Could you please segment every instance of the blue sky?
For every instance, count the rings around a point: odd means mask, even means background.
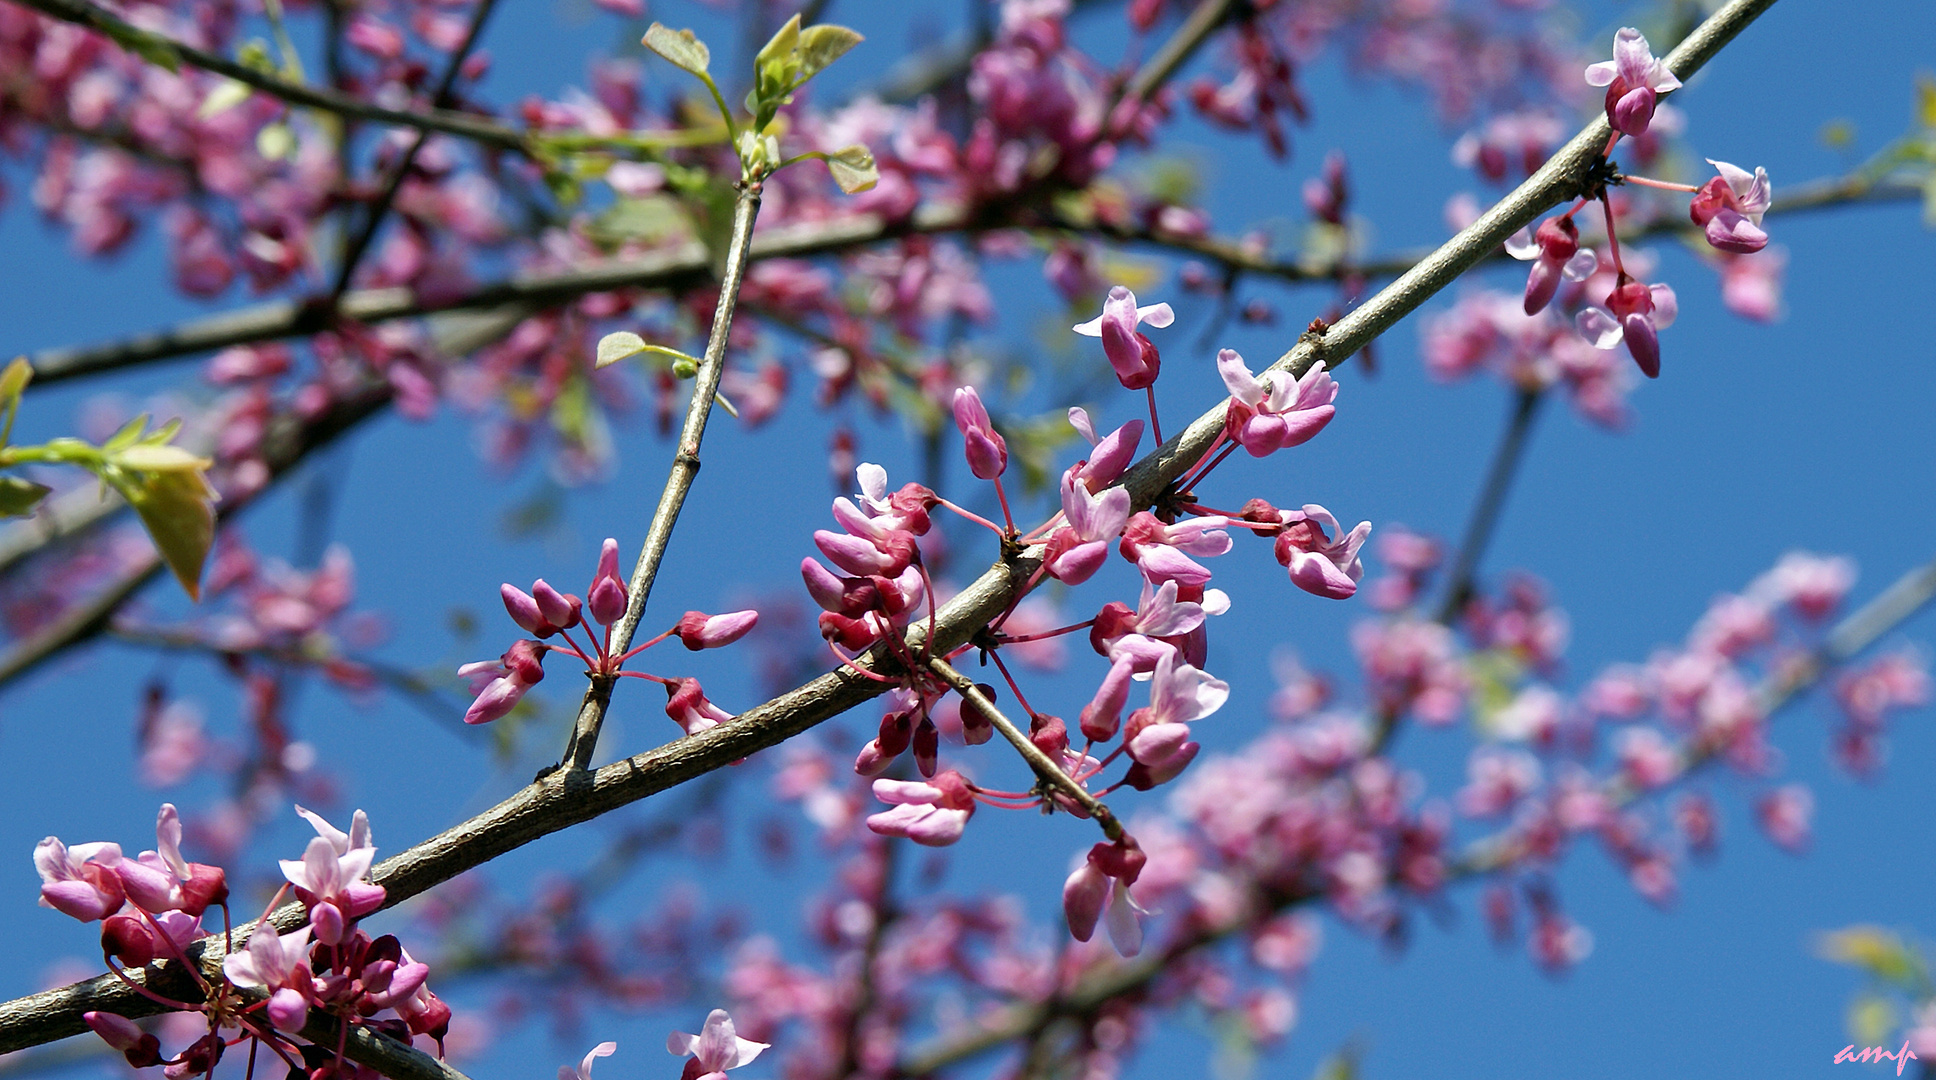
[[[1664,248],[1660,274],[1681,292],[1681,320],[1663,336],[1664,376],[1634,394],[1638,423],[1613,436],[1553,407],[1545,411],[1485,569],[1525,568],[1547,581],[1574,621],[1567,684],[1681,638],[1715,593],[1739,588],[1791,547],[1850,554],[1863,570],[1857,601],[1936,553],[1936,441],[1929,437],[1936,353],[1926,332],[1933,244],[1912,203],[1770,220],[1789,257],[1786,320],[1766,327],[1723,311],[1709,270]],[[1423,920],[1399,955],[1332,922],[1302,996],[1299,1028],[1259,1075],[1303,1076],[1348,1039],[1363,1039],[1367,1075],[1400,1077],[1562,1072],[1571,1078],[1679,1074],[1693,1063],[1730,1075],[1829,1075],[1856,977],[1811,955],[1816,931],[1864,921],[1936,934],[1930,910],[1936,740],[1924,711],[1896,727],[1887,775],[1859,784],[1825,764],[1826,711],[1805,705],[1780,715],[1774,741],[1818,797],[1815,850],[1797,859],[1760,838],[1744,809],[1758,787],[1724,779],[1711,784],[1725,810],[1721,859],[1688,872],[1671,912],[1646,906],[1598,852],[1582,846],[1556,878],[1569,913],[1594,932],[1593,957],[1557,982],[1487,942],[1468,890],[1455,892],[1446,926]],[[356,552],[362,600],[393,618],[386,659],[439,667],[497,652],[510,637],[494,598],[498,581],[587,579],[601,537],[637,543],[668,452],[642,429],[620,432],[622,471],[611,483],[569,495],[557,527],[532,538],[506,538],[505,507],[542,489],[536,470],[498,477],[475,460],[468,421],[447,411],[426,425],[390,418],[313,467],[339,485],[335,533]],[[1777,5],[1678,97],[1696,154],[1769,167],[1776,190],[1846,166],[1816,135],[1828,120],[1851,120],[1867,153],[1908,123],[1914,72],[1935,65],[1936,7],[1911,1],[1834,8],[1790,2]],[[0,801],[0,896],[13,896],[22,932],[0,938],[0,994],[32,990],[51,961],[90,952],[90,934],[32,905],[31,845],[45,834],[139,844],[162,796],[191,810],[214,790],[151,792],[131,783],[131,715],[154,658],[107,646],[68,659],[13,690],[0,711],[0,757],[19,769]],[[1507,406],[1507,391],[1484,379],[1445,387],[1424,376],[1411,321],[1384,340],[1378,379],[1344,372],[1338,421],[1306,448],[1226,472],[1232,489],[1456,537]],[[1270,162],[1248,141],[1182,123],[1221,232],[1301,211],[1297,189],[1331,147],[1345,151],[1379,251],[1441,240],[1445,197],[1470,183],[1446,158],[1454,136],[1409,94],[1355,78],[1329,57],[1303,75],[1315,111],[1289,163]],[[792,587],[809,531],[826,521],[825,417],[796,397],[784,418],[757,432],[716,425],[702,476],[654,597],[655,611],[718,610],[762,589]],[[487,733],[440,728],[393,701],[358,705],[311,686],[295,720],[328,762],[347,763],[341,807],[366,806],[386,852],[431,834],[506,795],[557,749],[550,737],[509,766],[494,757]],[[83,263],[34,218],[17,168],[0,219],[0,348],[22,351],[148,329],[202,309],[165,288],[165,257],[150,236],[113,264]],[[1266,657],[1282,643],[1351,684],[1344,630],[1363,611],[1290,591],[1276,566],[1256,553],[1217,569],[1240,604],[1216,629],[1212,667],[1236,688],[1225,711],[1201,729],[1211,750],[1236,747],[1265,726]],[[1032,914],[1052,916],[1067,855],[1090,840],[1064,821],[985,813],[951,859],[951,883],[1020,893]],[[614,40],[613,26],[564,0],[506,7],[488,38],[497,101],[578,81],[584,53]],[[475,1075],[544,1074],[602,1037],[618,1039],[623,1075],[657,1075],[665,1028],[698,1024],[691,1015],[600,1018],[561,1043],[536,1026],[511,1037]],[[623,918],[684,875],[789,940],[801,933],[792,909],[758,902],[780,888],[742,838],[721,862],[656,865],[610,902]],[[585,865],[617,824],[603,822],[516,852],[490,871],[503,886]],[[871,34],[852,62],[857,75],[908,40],[907,7],[837,0],[829,14]],[[1233,328],[1221,341],[1255,359],[1274,356],[1329,297],[1259,288],[1281,311],[1280,328]],[[1444,794],[1460,782],[1468,740],[1458,732],[1409,731],[1397,753]],[[1207,1035],[1187,1017],[1153,1040],[1131,1078],[1203,1074]],[[1172,415],[1194,414],[1222,394],[1209,361],[1164,340]],[[674,733],[650,695],[616,709],[611,749],[636,753]],[[264,552],[290,551],[297,484],[249,515],[248,535]],[[180,689],[201,694],[218,732],[233,724],[235,694],[188,660],[170,665]],[[61,387],[29,398],[29,433],[59,432],[94,385]],[[895,426],[862,423],[863,456],[906,474],[917,459]],[[729,709],[755,701],[728,654],[692,660]],[[1039,277],[1017,270],[994,278],[1003,306],[1038,311]],[[453,642],[447,616],[458,607],[483,616],[480,641]],[[1632,10],[1614,6],[1583,19],[1600,41]],[[142,394],[186,373],[179,365],[116,386]],[[738,821],[763,816],[761,788],[742,779]],[[1177,300],[1182,343],[1197,336],[1201,301]],[[304,830],[294,817],[264,850],[293,855]],[[1936,622],[1924,615],[1888,641],[1931,640]],[[1112,423],[1137,414],[1128,394],[1102,404]],[[1035,325],[1020,319],[994,333],[1025,346]],[[542,688],[560,704],[572,696],[562,669]],[[1086,696],[1078,673],[1051,692]],[[1118,31],[1090,28],[1103,56]]]

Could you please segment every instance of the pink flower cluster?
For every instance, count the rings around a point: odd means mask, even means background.
[[[668,715],[691,735],[730,717],[705,698],[696,679],[670,679],[622,669],[628,660],[674,635],[689,649],[694,651],[731,645],[756,626],[759,614],[751,609],[717,616],[689,610],[672,628],[619,654],[613,646],[613,629],[626,616],[629,602],[626,581],[619,576],[617,540],[606,538],[586,598],[560,592],[539,578],[528,592],[505,582],[500,594],[512,621],[536,638],[516,641],[499,660],[465,664],[457,674],[471,682],[476,698],[464,718],[468,724],[485,724],[507,715],[544,676],[543,659],[548,652],[563,652],[581,659],[589,676],[611,679],[626,675],[664,684],[669,695]],[[571,634],[577,628],[586,639],[582,646]],[[548,645],[543,641],[555,636],[562,644]]]

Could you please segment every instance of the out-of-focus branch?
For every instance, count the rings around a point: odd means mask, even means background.
[[[828,222],[768,229],[755,238],[752,259],[813,257],[907,235],[1017,228],[1085,235],[1199,257],[1230,267],[1292,283],[1336,281],[1342,272],[1337,266],[1274,256],[1229,238],[1189,236],[1075,218],[1049,211],[1047,221],[1033,222],[1015,214],[976,215],[956,204],[923,205],[906,224],[891,224],[864,214]],[[402,287],[348,291],[337,308],[343,318],[370,324],[454,310],[488,309],[514,303],[540,308],[571,301],[584,294],[629,288],[668,288],[703,279],[711,259],[703,245],[695,241],[660,253],[581,269],[522,276],[488,284],[458,296],[424,300]],[[169,328],[101,344],[42,350],[30,357],[36,375],[28,391],[69,379],[230,347],[296,337],[329,328],[331,311],[320,303],[279,300],[191,320]],[[1901,182],[1870,183],[1839,178],[1800,186],[1770,209],[1771,217],[1861,202],[1920,201],[1921,187]],[[1376,281],[1397,276],[1417,264],[1429,251],[1415,249],[1352,265],[1352,270]],[[1698,233],[1671,220],[1633,231],[1632,239]],[[1507,260],[1503,250],[1493,250],[1485,258]]]
[[[419,112],[386,108],[344,94],[293,82],[129,24],[111,12],[87,0],[11,0],[48,16],[94,30],[127,47],[138,41],[145,56],[171,55],[176,61],[222,75],[290,103],[359,119],[422,130],[437,131],[495,147],[524,153],[527,149],[523,133],[478,116],[436,109]]]
[[[1506,496],[1523,455],[1543,394],[1539,388],[1522,388],[1516,392],[1508,420],[1458,550],[1435,621],[1448,624],[1463,608],[1472,595],[1478,566],[1503,509]]]
[[[384,410],[393,396],[388,384],[374,382],[316,417],[303,421],[287,413],[271,423],[262,443],[262,457],[270,472],[269,483],[247,496],[227,500],[217,506],[218,521],[225,521],[265,493],[307,457]],[[0,688],[71,646],[92,638],[108,627],[111,615],[161,569],[160,556],[152,551],[135,564],[125,568],[94,596],[76,605],[59,620],[22,640],[0,658]],[[495,312],[448,321],[436,336],[439,350],[462,354],[508,333],[527,313],[526,309],[508,306]],[[30,544],[49,542],[29,540],[29,533],[12,542],[13,532],[0,534],[0,550],[16,561]],[[104,508],[88,524],[98,524],[117,508]],[[31,521],[13,528],[32,531],[39,528]],[[61,537],[77,534],[79,526],[59,531]]]
[[[164,567],[159,552],[152,549],[119,573],[107,586],[68,609],[58,619],[20,641],[0,657],[0,686],[6,685],[72,645],[95,636],[107,628],[113,613]],[[265,438],[264,460],[274,477],[287,472],[311,453],[327,445],[388,405],[392,394],[387,384],[380,384],[342,401],[314,420],[302,422],[289,419]],[[217,518],[223,522],[253,502],[260,492],[224,500],[217,508]]]
[[[1816,652],[1779,667],[1765,678],[1756,691],[1760,715],[1766,717],[1796,699],[1804,691],[1818,682],[1829,670],[1854,658],[1863,650],[1936,599],[1936,559],[1901,576],[1882,593],[1832,627]],[[1525,838],[1515,829],[1510,828],[1469,845],[1452,866],[1454,876],[1481,875],[1508,865],[1517,858]],[[1680,747],[1676,781],[1716,759],[1725,749],[1713,741],[1695,737]],[[1621,774],[1604,785],[1601,793],[1612,807],[1619,808],[1654,790],[1640,787]]]
[[[348,289],[356,268],[386,217],[400,189],[430,137],[429,129],[422,129],[397,163],[379,197],[370,206],[362,226],[349,240],[344,248],[336,278],[327,305],[333,309]],[[452,92],[463,68],[495,6],[496,0],[478,0],[459,47],[451,53],[430,102],[432,108],[447,109],[452,103]],[[332,56],[337,44],[332,41]]]
[[[386,905],[393,905],[524,844],[696,778],[784,741],[885,691],[891,683],[864,678],[843,666],[717,726],[594,771],[558,768],[491,809],[378,864],[372,878],[386,889]],[[1322,335],[1307,334],[1272,367],[1298,376],[1318,363],[1339,364],[1546,210],[1577,190],[1586,171],[1608,139],[1608,123],[1600,116],[1523,185],[1470,226]],[[1028,591],[1046,550],[1038,543],[1004,557],[940,608],[931,638],[920,623],[908,629],[907,646],[917,654],[944,655],[963,644]],[[107,976],[0,1004],[0,1054],[81,1031],[81,1012],[105,1008],[130,1017],[150,1014],[155,1006]],[[1130,468],[1119,480],[1136,507],[1149,507],[1202,458],[1224,427],[1225,399]],[[1671,70],[1685,79],[1774,0],[1731,0],[1667,57]],[[899,666],[879,645],[857,663],[893,677]],[[300,904],[279,909],[272,918],[280,928],[293,929],[303,917]],[[194,946],[204,958],[217,951],[213,938]]]

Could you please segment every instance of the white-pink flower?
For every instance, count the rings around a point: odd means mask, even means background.
[[[1614,60],[1589,65],[1584,72],[1589,85],[1607,87],[1605,109],[1610,123],[1616,131],[1633,137],[1645,133],[1653,117],[1659,94],[1678,89],[1682,84],[1662,60],[1654,57],[1644,36],[1636,29],[1629,27],[1617,31],[1613,48]]]
[[[668,1037],[667,1050],[674,1055],[690,1055],[693,1060],[688,1063],[683,1080],[723,1080],[725,1071],[752,1062],[770,1045],[738,1037],[731,1016],[724,1009],[715,1009],[709,1014],[700,1034],[696,1035],[675,1031]]]

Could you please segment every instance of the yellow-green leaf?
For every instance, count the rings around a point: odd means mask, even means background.
[[[162,557],[192,600],[199,600],[199,580],[216,531],[213,504],[218,496],[200,471],[171,471],[145,474],[141,481],[124,484],[120,490],[137,512]]]
[[[45,486],[12,476],[0,477],[0,517],[21,517],[30,514],[51,489]]]
[[[805,82],[864,40],[863,36],[848,27],[831,24],[824,24],[808,28],[799,34],[800,67],[796,82]]]
[[[710,59],[709,48],[688,29],[675,31],[655,21],[648,29],[642,41],[645,46],[676,66],[696,75],[706,75]]]
[[[772,36],[755,57],[756,69],[764,82],[769,71],[784,79],[783,73],[795,62],[801,39],[800,19],[797,12]]]
[[[15,358],[0,374],[0,408],[10,408],[15,404],[31,380],[33,373],[31,365],[23,355]]]
[[[599,341],[596,352],[595,368],[602,368],[639,354],[647,348],[647,343],[637,334],[625,331],[620,331],[606,335]]]
[[[1914,987],[1923,968],[1922,958],[1902,941],[1899,935],[1877,926],[1856,925],[1821,935],[1818,944],[1818,954],[1827,959],[1863,969],[1879,980],[1908,987]]]
[[[871,190],[878,183],[879,175],[875,160],[868,148],[862,145],[856,144],[827,155],[826,159],[831,175],[841,190],[849,195]]]

